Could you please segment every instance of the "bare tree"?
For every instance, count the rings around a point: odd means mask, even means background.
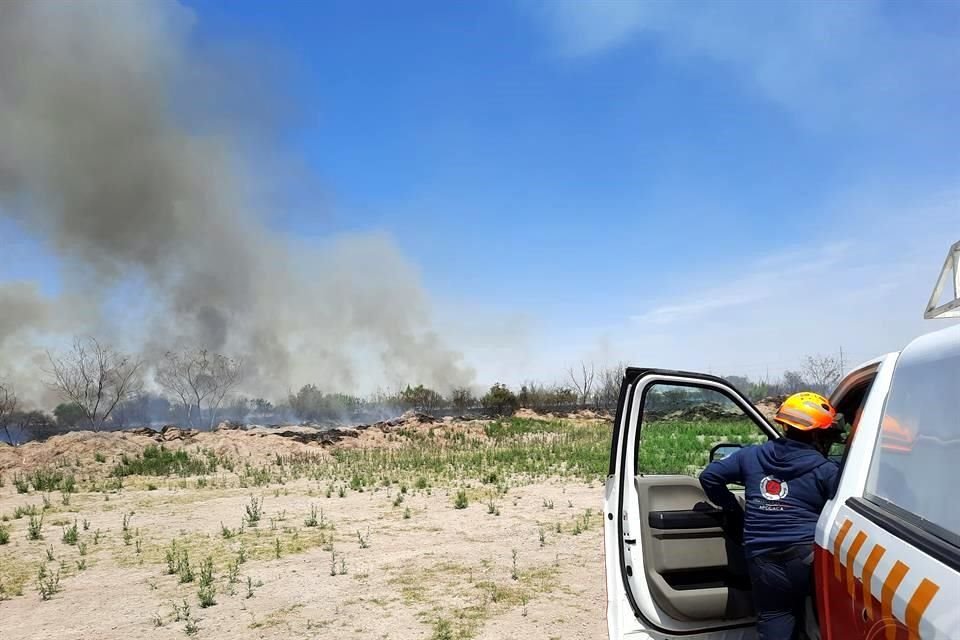
[[[212,353],[205,348],[181,353],[167,352],[162,363],[156,369],[156,380],[159,385],[181,402],[184,411],[185,421],[188,427],[201,419],[204,406],[209,410],[211,427],[218,410],[225,397],[239,382],[242,376],[242,361],[219,354]]]
[[[788,370],[783,373],[781,388],[782,392],[786,394],[790,394],[805,390],[810,386],[801,373],[796,371]]]
[[[595,376],[594,365],[591,363],[588,370],[586,363],[581,362],[581,371],[578,375],[572,367],[568,368],[568,375],[578,395],[578,403],[582,406],[586,405],[589,401]]]
[[[214,354],[211,359],[209,374],[210,378],[208,383],[210,390],[208,404],[210,415],[209,425],[212,429],[215,420],[216,414],[224,399],[236,386],[242,380],[243,366],[242,360],[232,358],[219,354]]]
[[[841,367],[838,359],[831,356],[807,356],[803,368],[806,377],[815,391],[822,394],[828,394],[836,385],[839,381],[841,374]]]
[[[18,405],[17,397],[12,387],[6,385],[0,384],[0,426],[3,430],[9,443],[15,446],[18,444],[12,436],[10,432],[10,427],[13,423],[17,413]]]
[[[599,377],[594,394],[595,403],[598,408],[611,412],[615,410],[618,402],[620,389],[626,368],[625,364],[621,362],[614,366],[606,367],[599,372]]]
[[[142,388],[141,360],[102,345],[94,338],[74,338],[72,350],[66,354],[59,356],[47,353],[51,367],[49,384],[65,400],[75,404],[79,407],[92,430],[99,431],[110,417],[117,405],[136,396]]]
[[[184,422],[186,426],[192,425],[193,396],[190,382],[192,375],[192,354],[186,352],[182,354],[168,351],[164,356],[163,360],[155,369],[155,381],[166,391],[180,401],[184,412]]]

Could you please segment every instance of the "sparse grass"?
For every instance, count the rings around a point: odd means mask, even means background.
[[[369,548],[369,528],[365,536],[361,534],[361,531],[357,530],[356,534],[360,548],[365,549]]]
[[[459,510],[460,509],[466,509],[469,504],[468,496],[466,491],[461,489],[457,493],[454,500],[454,508]]]
[[[106,457],[103,453],[99,452],[96,452],[94,456],[95,462],[100,463],[105,463],[106,461]]]
[[[83,542],[79,542],[77,545],[78,552],[80,556],[86,556],[88,552],[88,548],[87,543]]]
[[[29,505],[27,506],[19,506],[15,507],[14,514],[14,519],[19,519],[25,516],[34,516],[40,514],[40,510],[34,505]]]
[[[123,454],[120,460],[113,468],[112,475],[119,478],[135,475],[148,476],[164,476],[177,475],[182,477],[193,476],[199,476],[215,472],[221,461],[215,456],[211,454],[204,457],[189,454],[186,450],[182,449],[175,451],[168,450],[163,446],[150,445],[145,448],[141,454],[133,457]]]
[[[406,519],[411,519],[412,515],[412,513],[409,507],[406,507],[403,513],[403,519],[408,520]]]
[[[52,545],[50,545],[45,550],[47,561],[54,561],[55,559],[54,550]]]

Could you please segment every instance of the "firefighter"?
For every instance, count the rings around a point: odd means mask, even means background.
[[[758,639],[763,640],[794,640],[798,637],[806,599],[812,589],[812,565],[816,523],[825,504],[833,496],[839,477],[839,466],[827,458],[830,447],[841,438],[838,415],[827,399],[817,393],[803,392],[788,397],[779,408],[774,421],[783,429],[785,437],[741,449],[726,458],[712,462],[700,475],[700,482],[708,498],[727,512],[729,522],[742,523],[742,536],[757,618]],[[742,484],[745,488],[745,510],[729,488],[727,484]]]

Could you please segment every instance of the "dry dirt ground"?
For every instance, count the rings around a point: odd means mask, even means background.
[[[221,638],[493,639],[497,638],[594,639],[605,638],[601,498],[600,483],[555,479],[517,485],[496,492],[482,483],[463,481],[458,487],[389,485],[357,491],[308,478],[249,488],[239,487],[234,474],[222,473],[203,478],[128,478],[121,490],[82,491],[64,496],[59,492],[18,494],[10,478],[18,469],[7,467],[0,493],[0,513],[10,541],[0,547],[0,639],[38,639]],[[203,562],[213,560],[214,605],[201,608],[199,594]],[[33,506],[43,515],[41,540],[28,540],[29,516],[14,517],[17,509]],[[186,551],[193,574],[190,583],[168,572],[168,551],[173,564]],[[262,516],[255,526],[246,519],[252,499],[262,500]],[[43,600],[38,583],[49,586],[59,571],[59,589]],[[462,485],[470,504],[455,509],[455,498]],[[69,545],[64,532],[76,522],[78,541]],[[315,507],[317,523],[308,522]],[[42,566],[47,577],[37,579]]]

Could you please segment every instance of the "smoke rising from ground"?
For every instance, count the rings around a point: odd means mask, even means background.
[[[144,1],[102,3],[0,2],[0,213],[41,239],[62,262],[61,281],[71,300],[46,298],[29,284],[0,285],[0,376],[19,369],[25,335],[109,331],[112,343],[155,356],[172,347],[200,346],[245,357],[252,375],[245,386],[253,393],[282,393],[294,385],[311,382],[346,391],[379,383],[420,382],[444,389],[470,382],[472,374],[430,329],[429,305],[416,272],[385,234],[361,234],[334,238],[320,246],[299,245],[265,225],[262,195],[279,153],[265,145],[276,123],[235,117],[235,113],[273,113],[268,103],[262,111],[247,104],[218,104],[218,96],[244,96],[250,101],[267,90],[253,71],[241,84],[236,66],[220,67],[195,52],[190,41],[193,14],[176,3]],[[107,310],[139,304],[146,299],[143,324],[118,326]],[[86,302],[91,312],[73,311],[77,298]],[[250,60],[249,70],[261,68],[258,60]]]

